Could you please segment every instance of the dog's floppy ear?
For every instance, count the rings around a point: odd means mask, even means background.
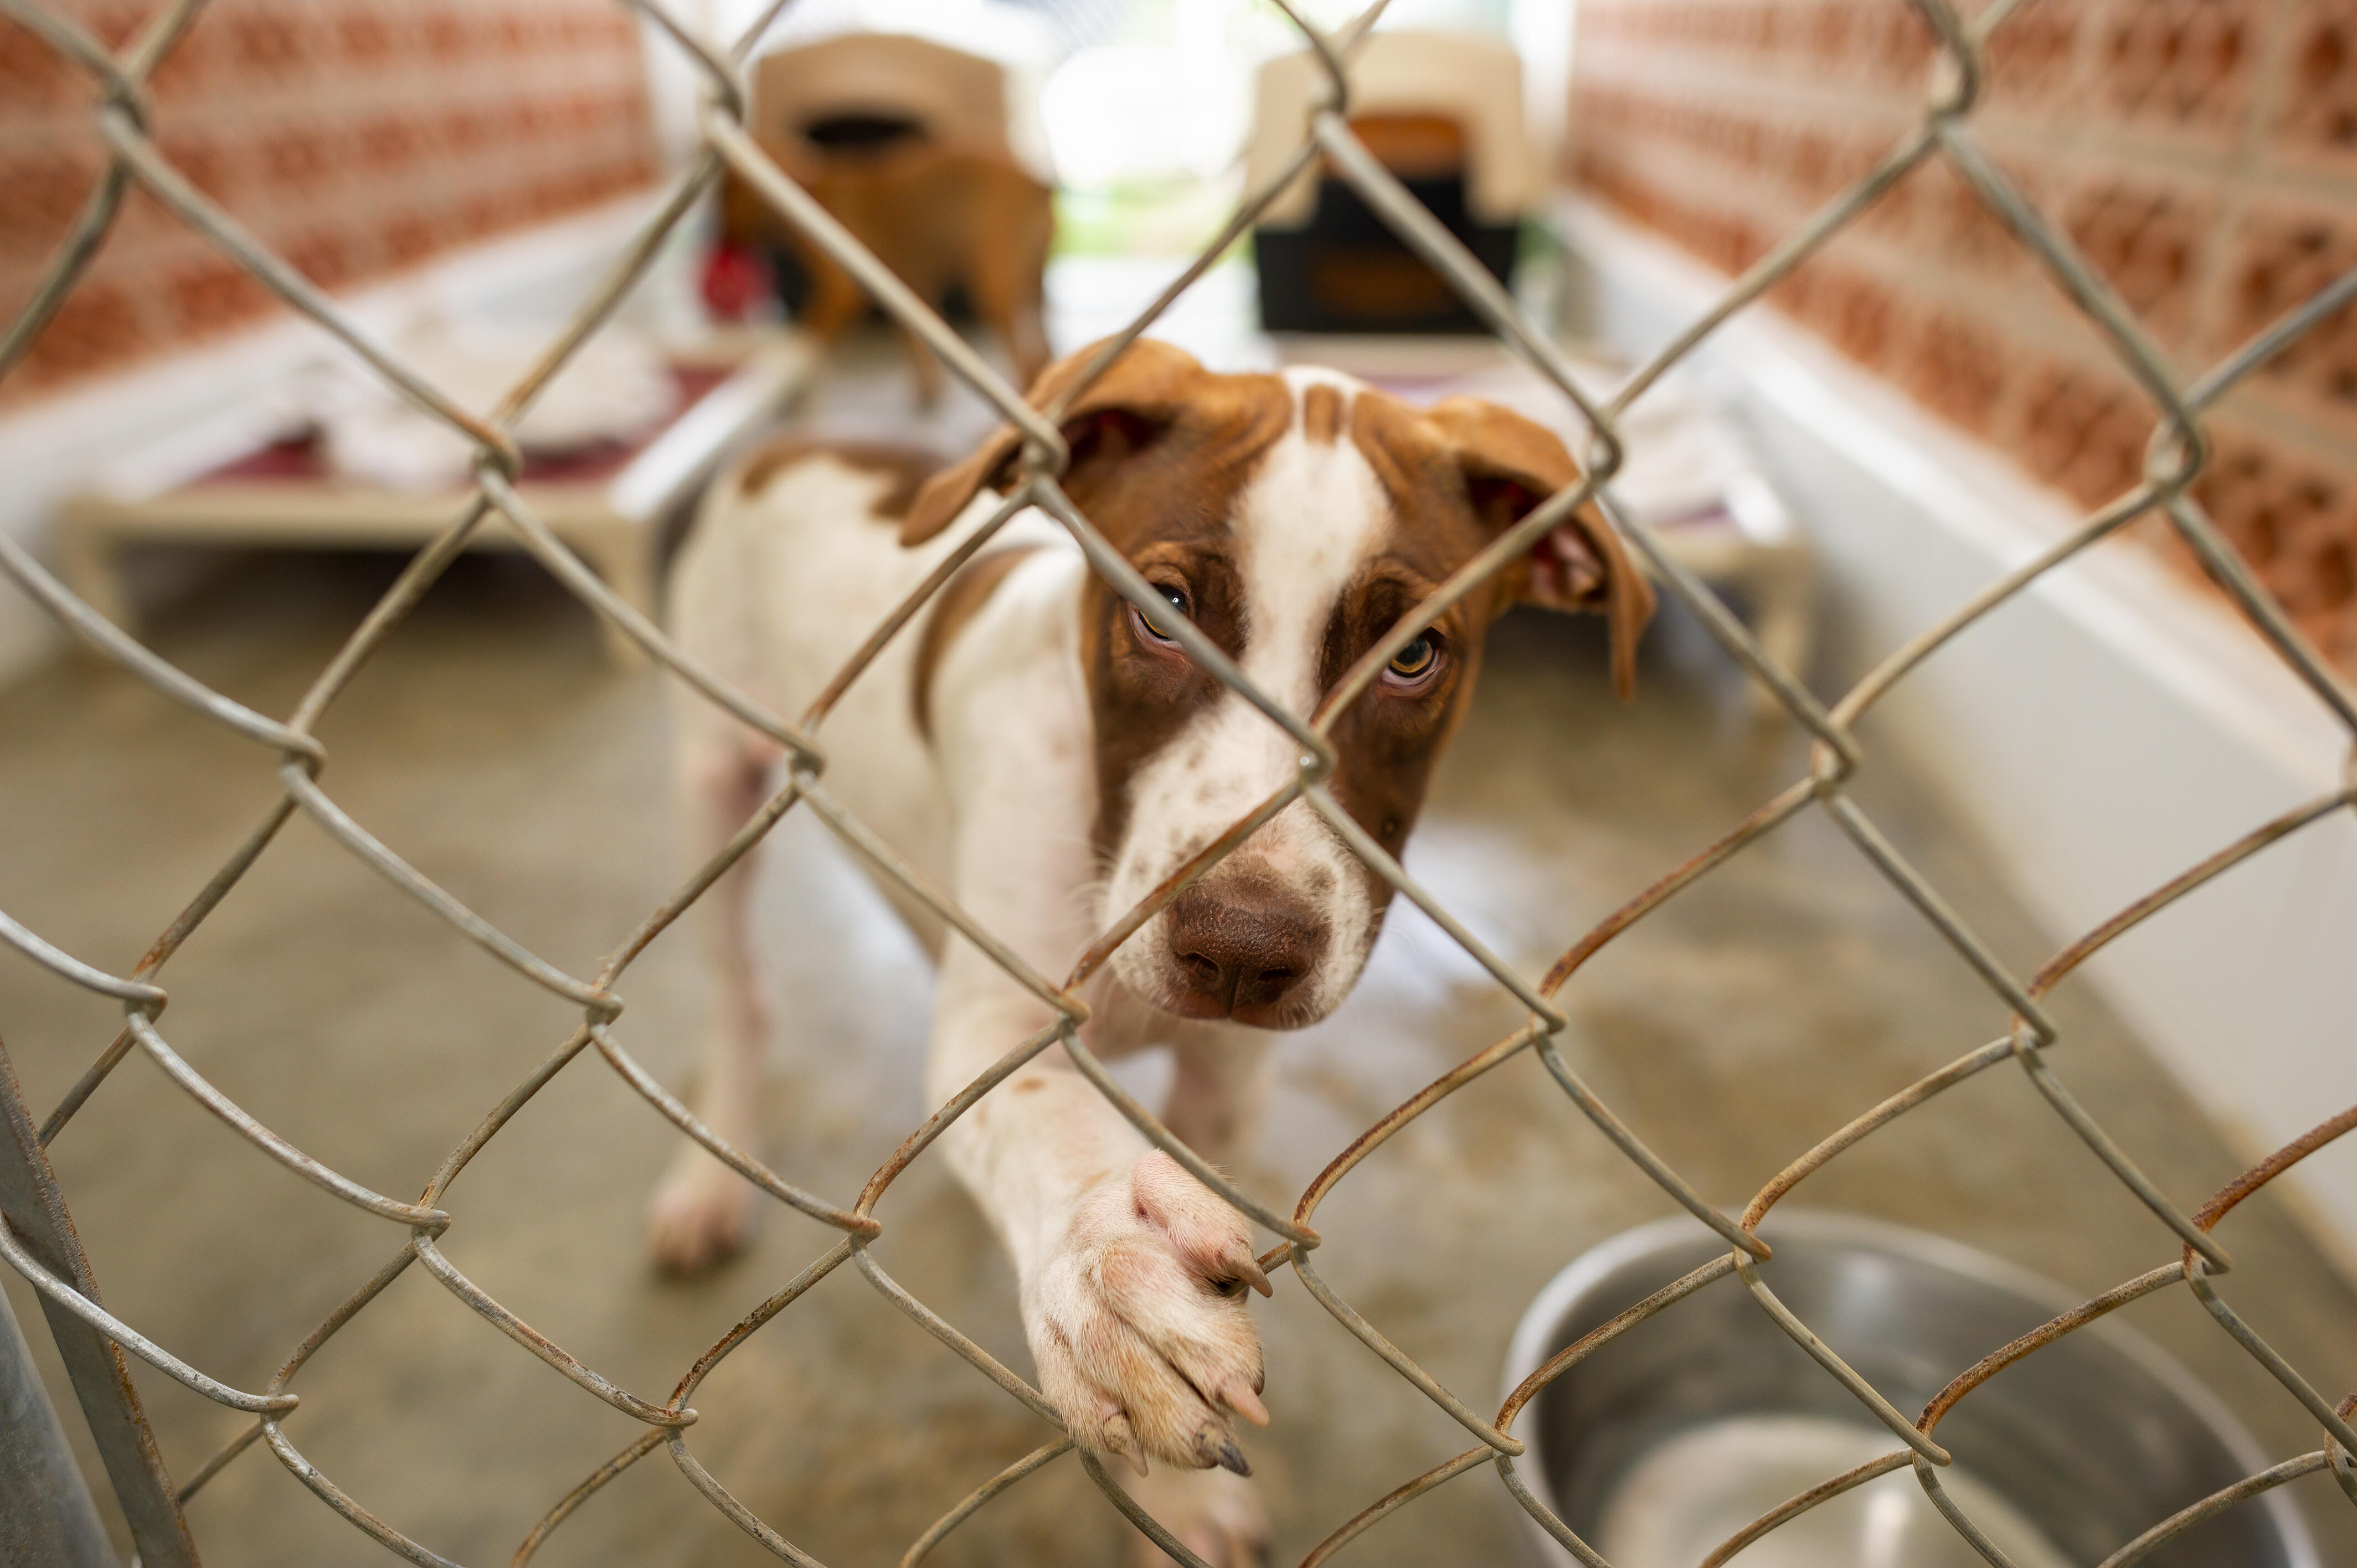
[[[1127,349],[1078,396],[1064,415],[1061,431],[1072,455],[1071,474],[1092,460],[1118,457],[1152,441],[1176,416],[1187,390],[1204,374],[1200,364],[1187,352],[1156,339],[1140,339]],[[960,515],[982,489],[1004,490],[1013,480],[1022,447],[1021,433],[1011,424],[1002,426],[969,456],[932,476],[919,490],[901,525],[900,544],[915,546],[933,538]],[[1070,387],[1092,360],[1101,344],[1092,344],[1043,370],[1026,397],[1035,406],[1043,405]]]
[[[1538,542],[1528,559],[1524,600],[1559,610],[1600,612],[1608,616],[1614,684],[1624,700],[1633,691],[1636,644],[1655,607],[1652,589],[1592,503],[1581,507]],[[1435,405],[1427,413],[1452,442],[1474,509],[1495,532],[1502,532],[1581,476],[1559,437],[1526,418],[1483,400],[1456,396]]]

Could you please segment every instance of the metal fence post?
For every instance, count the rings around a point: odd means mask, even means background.
[[[0,1295],[0,1563],[58,1564],[62,1568],[113,1568],[113,1555],[91,1496],[75,1462],[5,1295]]]
[[[46,1316],[129,1525],[140,1561],[149,1568],[197,1568],[198,1555],[121,1348],[91,1324],[44,1295]],[[34,1262],[95,1305],[99,1293],[4,1047],[0,1045],[0,1221]],[[0,1556],[5,1563],[61,1562],[80,1568],[84,1557]],[[91,1503],[60,1439],[56,1440],[59,1460],[75,1477],[85,1512]],[[0,1545],[10,1541],[12,1502],[0,1502]],[[13,1439],[0,1439],[0,1478],[11,1474],[5,1455]],[[45,1413],[48,1405],[36,1380],[31,1391]],[[112,1562],[101,1533],[101,1554],[87,1561]],[[9,1402],[10,1433],[16,1430],[14,1401]]]

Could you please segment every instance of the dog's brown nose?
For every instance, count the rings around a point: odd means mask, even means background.
[[[1327,938],[1326,925],[1295,896],[1264,883],[1245,881],[1213,888],[1199,884],[1178,896],[1169,909],[1168,941],[1186,991],[1178,1012],[1192,1017],[1229,1017],[1262,1027],[1286,1027],[1286,999],[1296,994],[1323,954]]]

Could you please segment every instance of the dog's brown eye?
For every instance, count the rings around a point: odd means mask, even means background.
[[[1440,650],[1436,640],[1427,634],[1416,638],[1402,648],[1387,666],[1386,673],[1397,683],[1420,684],[1437,670],[1440,658]]]
[[[1130,618],[1134,628],[1141,639],[1157,646],[1176,646],[1176,639],[1166,636],[1155,628],[1135,604],[1130,606]],[[1166,599],[1182,618],[1188,616],[1191,607],[1185,588],[1165,584],[1150,584],[1152,587]]]

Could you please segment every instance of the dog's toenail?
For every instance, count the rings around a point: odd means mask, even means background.
[[[1214,1426],[1207,1423],[1195,1434],[1195,1445],[1199,1457],[1210,1464],[1215,1464],[1241,1477],[1250,1477],[1252,1468],[1232,1436],[1218,1432]]]

